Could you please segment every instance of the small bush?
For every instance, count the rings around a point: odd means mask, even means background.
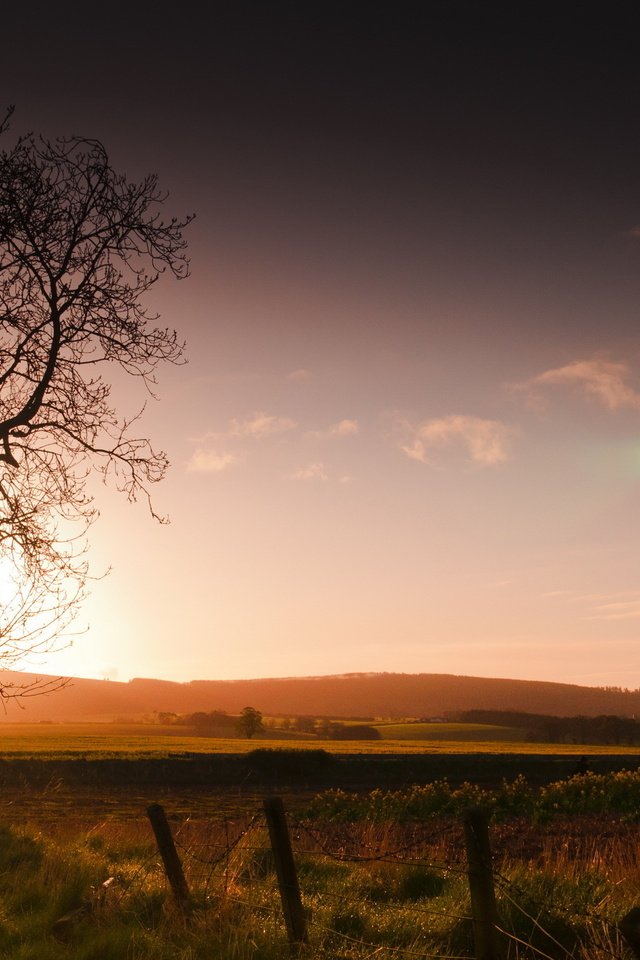
[[[366,922],[358,912],[352,911],[350,912],[337,912],[332,915],[329,922],[331,930],[339,934],[345,935],[354,938],[361,939],[365,937],[367,926]]]
[[[407,872],[399,884],[398,899],[405,901],[415,901],[439,896],[443,893],[446,881],[442,876],[431,871],[420,869],[412,869]]]
[[[614,814],[633,820],[640,818],[640,770],[602,774],[588,773],[576,775],[567,780],[561,780],[534,790],[521,775],[511,782],[505,781],[497,789],[487,790],[469,782],[453,787],[445,780],[396,791],[376,789],[365,794],[349,793],[339,789],[326,791],[314,798],[307,811],[308,818],[344,823],[366,821],[374,822],[424,820],[437,816],[458,817],[469,807],[481,806],[498,820],[516,816],[544,822],[555,815]]]

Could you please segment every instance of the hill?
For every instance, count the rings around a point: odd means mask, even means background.
[[[218,710],[237,712],[249,704],[270,715],[307,715],[339,717],[434,717],[469,710],[504,710],[560,716],[615,714],[622,716],[640,716],[640,690],[629,691],[538,681],[470,677],[445,674],[407,674],[381,673],[225,681],[196,680],[186,683],[138,678],[125,682],[75,678],[63,689],[50,695],[31,697],[18,703],[8,700],[4,719],[12,721],[69,721],[123,717],[144,713],[167,711],[179,713]],[[16,680],[16,674],[0,671],[0,684]],[[35,674],[18,674],[22,683],[35,679]]]

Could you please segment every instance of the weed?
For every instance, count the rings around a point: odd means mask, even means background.
[[[69,819],[46,830],[6,827],[0,831],[0,960],[184,960],[279,960],[289,952],[265,826],[247,828],[249,817],[233,822],[187,821],[173,825],[196,908],[187,918],[174,906],[145,822],[107,820],[90,829]],[[469,787],[453,789],[443,782],[424,788],[320,799],[314,806],[330,814],[338,798],[338,812],[355,811],[361,819],[349,822],[314,820],[292,831],[303,901],[309,916],[308,960],[361,959],[415,954],[465,956],[473,950],[469,900],[460,823],[439,812],[479,798]],[[558,960],[603,960],[624,954],[614,925],[635,903],[640,885],[640,862],[631,827],[624,824],[637,785],[633,776],[563,782],[544,792],[530,790],[523,781],[505,785],[480,797],[502,817],[577,795],[586,809],[604,794],[624,812],[578,828],[579,818],[560,821],[556,828],[531,827],[531,819],[498,823],[495,831],[497,901],[501,924],[511,937],[510,960],[525,960],[541,953]],[[70,928],[64,943],[52,937],[53,922],[85,900],[92,906]],[[436,827],[401,815],[406,810],[427,810]],[[529,852],[527,836],[516,857],[514,842],[529,830],[535,841]],[[108,877],[116,878],[106,889],[101,884]]]

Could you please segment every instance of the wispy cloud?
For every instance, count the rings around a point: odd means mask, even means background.
[[[630,590],[586,594],[565,590],[550,591],[541,595],[546,598],[555,598],[568,601],[572,606],[578,605],[583,611],[582,619],[590,621],[624,621],[640,619],[640,590]]]
[[[240,458],[237,454],[229,452],[220,452],[209,449],[197,449],[192,455],[187,464],[187,472],[214,473],[219,473],[239,462]]]
[[[547,370],[523,383],[515,385],[514,389],[526,393],[530,401],[537,406],[542,406],[541,388],[552,387],[566,387],[573,388],[593,398],[610,411],[615,411],[625,408],[640,409],[640,393],[629,385],[630,372],[628,364],[601,359],[577,360],[563,366]]]
[[[355,419],[343,419],[321,430],[308,432],[310,436],[320,439],[345,438],[356,435],[359,431],[359,422]]]
[[[232,437],[247,437],[257,439],[267,436],[283,433],[293,429],[297,426],[296,421],[290,418],[268,414],[262,411],[258,411],[251,418],[244,420],[231,420],[228,435]]]
[[[291,476],[292,479],[305,481],[314,480],[327,481],[329,478],[325,466],[322,462],[313,462],[295,472]]]
[[[262,411],[258,411],[245,419],[232,419],[229,423],[228,428],[223,431],[208,431],[204,436],[197,438],[198,442],[204,442],[212,440],[258,439],[287,432],[297,427],[297,422],[289,417],[279,416]]]
[[[300,368],[289,372],[286,378],[291,381],[296,382],[305,382],[313,378],[313,372],[305,368]]]
[[[596,605],[591,615],[587,616],[585,619],[593,620],[614,621],[635,620],[640,619],[640,593],[633,599],[621,601],[610,601],[602,603]]]
[[[474,463],[481,466],[495,466],[507,460],[509,456],[509,443],[515,429],[500,421],[464,415],[450,415],[445,417],[426,420],[415,424],[400,418],[396,419],[396,424],[405,437],[405,442],[400,442],[400,449],[410,458],[425,463],[432,461],[434,451],[454,445],[461,445],[466,449],[469,459]]]

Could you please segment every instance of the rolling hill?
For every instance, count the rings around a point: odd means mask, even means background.
[[[328,676],[256,679],[250,680],[198,680],[185,683],[137,678],[127,682],[73,678],[64,689],[50,694],[6,703],[5,720],[44,721],[104,720],[162,711],[185,713],[218,709],[233,713],[250,704],[268,715],[307,715],[339,717],[435,717],[470,709],[511,710],[560,716],[614,714],[624,716],[640,715],[640,690],[629,691],[538,681],[470,677],[445,674],[362,673]],[[0,672],[0,685],[18,680],[24,684],[38,675]]]

